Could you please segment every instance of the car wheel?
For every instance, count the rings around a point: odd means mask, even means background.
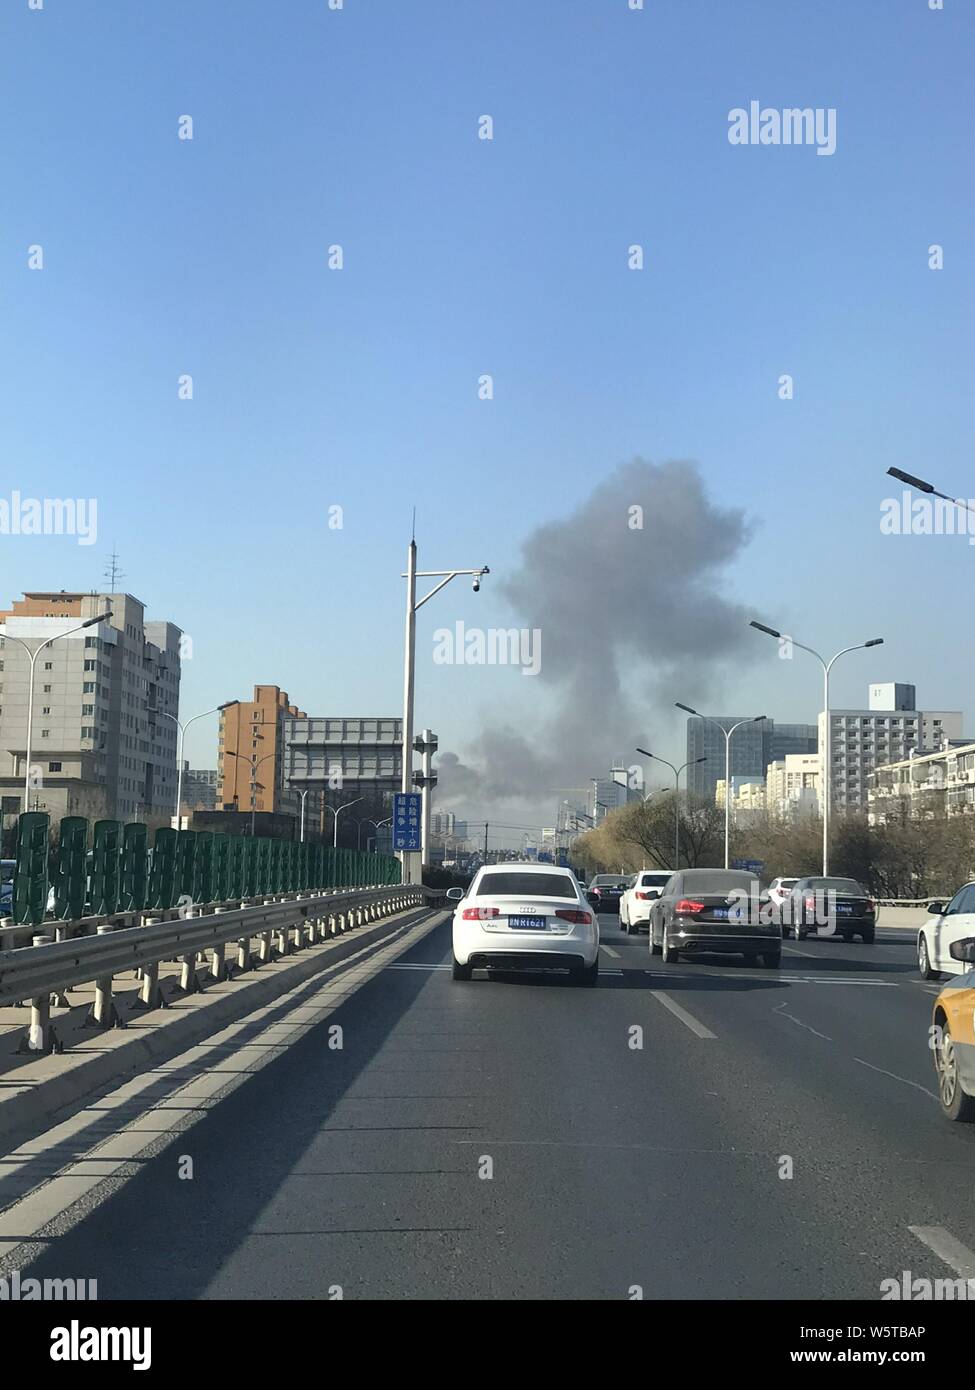
[[[841,932],[842,939],[846,942],[851,942],[853,938],[853,934],[847,931]]]
[[[679,951],[672,946],[670,941],[668,929],[665,927],[663,930],[663,937],[661,950],[662,958],[664,964],[679,963]]]
[[[462,964],[453,957],[452,964],[452,976],[453,980],[457,980],[466,981],[471,979],[472,971],[470,964]]]
[[[868,928],[860,933],[862,941],[866,944],[873,944],[875,940],[875,928]]]
[[[661,946],[655,942],[652,923],[649,930],[649,937],[650,955],[658,955],[661,951]]]
[[[599,967],[598,955],[591,966],[574,968],[571,972],[571,980],[574,985],[585,987],[595,987],[598,981]]]
[[[764,952],[760,956],[761,963],[764,968],[771,969],[779,968],[781,964],[781,950]]]
[[[918,967],[922,980],[937,980],[940,976],[940,972],[932,969],[929,954],[926,938],[923,933],[919,936],[918,949]]]
[[[946,1117],[953,1121],[969,1122],[975,1120],[975,1098],[967,1094],[962,1088],[956,1054],[948,1026],[946,1021],[942,1026],[942,1035],[935,1054],[941,1108]]]

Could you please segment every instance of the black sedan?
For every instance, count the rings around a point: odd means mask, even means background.
[[[808,935],[838,936],[849,942],[858,934],[864,942],[871,943],[875,940],[876,906],[864,887],[857,881],[849,878],[813,876],[799,879],[783,904],[783,934],[792,934],[797,941]]]
[[[660,952],[665,963],[677,962],[682,956],[690,957],[710,953],[734,953],[743,955],[748,963],[760,962],[766,968],[779,967],[781,959],[781,911],[750,872],[708,868],[682,870],[671,878],[662,895],[652,904],[650,920],[650,953]]]
[[[629,880],[613,875],[595,875],[585,893],[589,902],[596,913],[618,913],[620,901],[623,893],[629,885]]]

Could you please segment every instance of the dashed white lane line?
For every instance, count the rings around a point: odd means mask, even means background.
[[[975,1279],[975,1253],[954,1237],[946,1228],[938,1226],[908,1226],[909,1231],[961,1277],[967,1279]]]
[[[937,1099],[936,1094],[929,1089],[917,1083],[869,1063],[855,1056],[854,1061],[874,1071],[896,1080],[913,1088],[921,1091],[933,1099]]]
[[[613,959],[620,959],[620,953],[605,943],[600,943],[600,949]]]
[[[818,953],[803,951],[793,946],[787,946],[783,945],[782,950],[784,954],[797,955],[815,959]]]
[[[656,999],[697,1036],[702,1039],[716,1039],[716,1035],[663,991],[659,990],[650,990],[651,996]]]

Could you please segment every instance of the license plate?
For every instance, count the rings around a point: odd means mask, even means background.
[[[853,910],[852,905],[848,904],[836,904],[836,910],[838,914],[850,915]]]
[[[508,917],[508,925],[510,929],[535,930],[544,930],[546,927],[546,918],[542,916],[517,915]]]
[[[712,909],[712,917],[715,919],[727,919],[729,916],[729,909],[726,907],[716,907]]]

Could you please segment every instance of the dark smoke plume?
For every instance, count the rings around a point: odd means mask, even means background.
[[[541,671],[532,682],[551,693],[547,714],[529,734],[506,727],[487,727],[471,742],[466,762],[448,751],[439,758],[438,802],[483,806],[509,797],[552,804],[554,791],[606,774],[615,753],[636,762],[635,745],[654,736],[655,711],[665,711],[662,727],[672,732],[674,697],[693,703],[714,686],[723,665],[745,648],[747,612],[724,597],[726,571],[749,540],[749,527],[741,510],[719,507],[707,497],[697,465],[686,460],[654,464],[636,459],[611,473],[570,517],[542,524],[524,540],[520,566],[501,583],[520,626],[541,629]],[[642,508],[642,529],[631,525],[635,507]]]

